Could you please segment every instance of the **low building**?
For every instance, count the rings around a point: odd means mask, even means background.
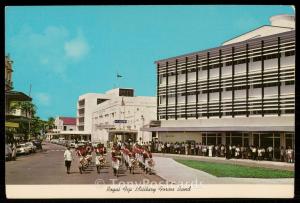
[[[55,118],[54,125],[55,125],[54,128],[60,131],[75,131],[76,129],[76,118],[74,117],[64,117],[60,116]]]

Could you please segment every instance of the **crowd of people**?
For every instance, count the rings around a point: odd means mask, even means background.
[[[263,160],[278,161],[293,163],[294,161],[294,150],[289,146],[286,148],[282,147],[278,148],[273,148],[272,146],[264,147],[260,147],[252,145],[251,146],[229,145],[225,145],[221,144],[217,145],[205,145],[200,143],[190,142],[174,142],[176,143],[168,142],[162,142],[156,141],[158,142],[148,142],[142,143],[154,152],[159,153],[181,154],[190,155],[195,155],[213,157],[224,157],[228,159],[234,158],[241,159]]]

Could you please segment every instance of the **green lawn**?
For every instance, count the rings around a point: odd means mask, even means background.
[[[293,178],[294,176],[294,172],[292,171],[269,169],[256,167],[252,167],[230,164],[217,163],[189,160],[176,159],[174,160],[189,167],[203,171],[215,176],[220,177],[228,177],[249,178]]]

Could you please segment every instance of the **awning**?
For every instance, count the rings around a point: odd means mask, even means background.
[[[18,116],[10,114],[7,114],[5,117],[6,121],[13,122],[29,122],[30,120],[31,119],[23,116]]]
[[[125,133],[137,133],[137,130],[127,130],[123,129],[125,130],[121,129],[117,129],[113,130],[108,130],[109,133],[122,133],[120,134]]]
[[[5,96],[8,101],[32,101],[32,98],[22,92],[14,91],[7,91],[6,93],[5,91]]]
[[[272,131],[285,132],[294,132],[296,127],[292,126],[222,126],[220,127],[161,127],[143,128],[139,129],[142,131],[157,132],[224,132],[228,131],[228,132],[233,131],[244,132],[242,131],[251,132],[261,132],[263,131],[268,132]]]

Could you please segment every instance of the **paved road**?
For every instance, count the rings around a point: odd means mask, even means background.
[[[43,147],[45,151],[25,156],[17,157],[17,161],[12,161],[6,162],[6,178],[6,184],[95,184],[95,182],[105,184],[111,184],[115,181],[114,183],[142,183],[153,182],[157,183],[161,182],[163,183],[166,181],[159,176],[146,174],[141,170],[137,170],[135,174],[131,174],[124,169],[126,168],[121,166],[120,175],[117,179],[113,174],[113,171],[110,163],[103,169],[99,175],[96,171],[96,167],[94,166],[89,167],[83,174],[80,174],[76,162],[72,162],[71,169],[71,174],[66,174],[66,169],[64,165],[64,160],[63,155],[65,147],[56,144],[46,143]],[[109,157],[107,161],[111,161]]]

